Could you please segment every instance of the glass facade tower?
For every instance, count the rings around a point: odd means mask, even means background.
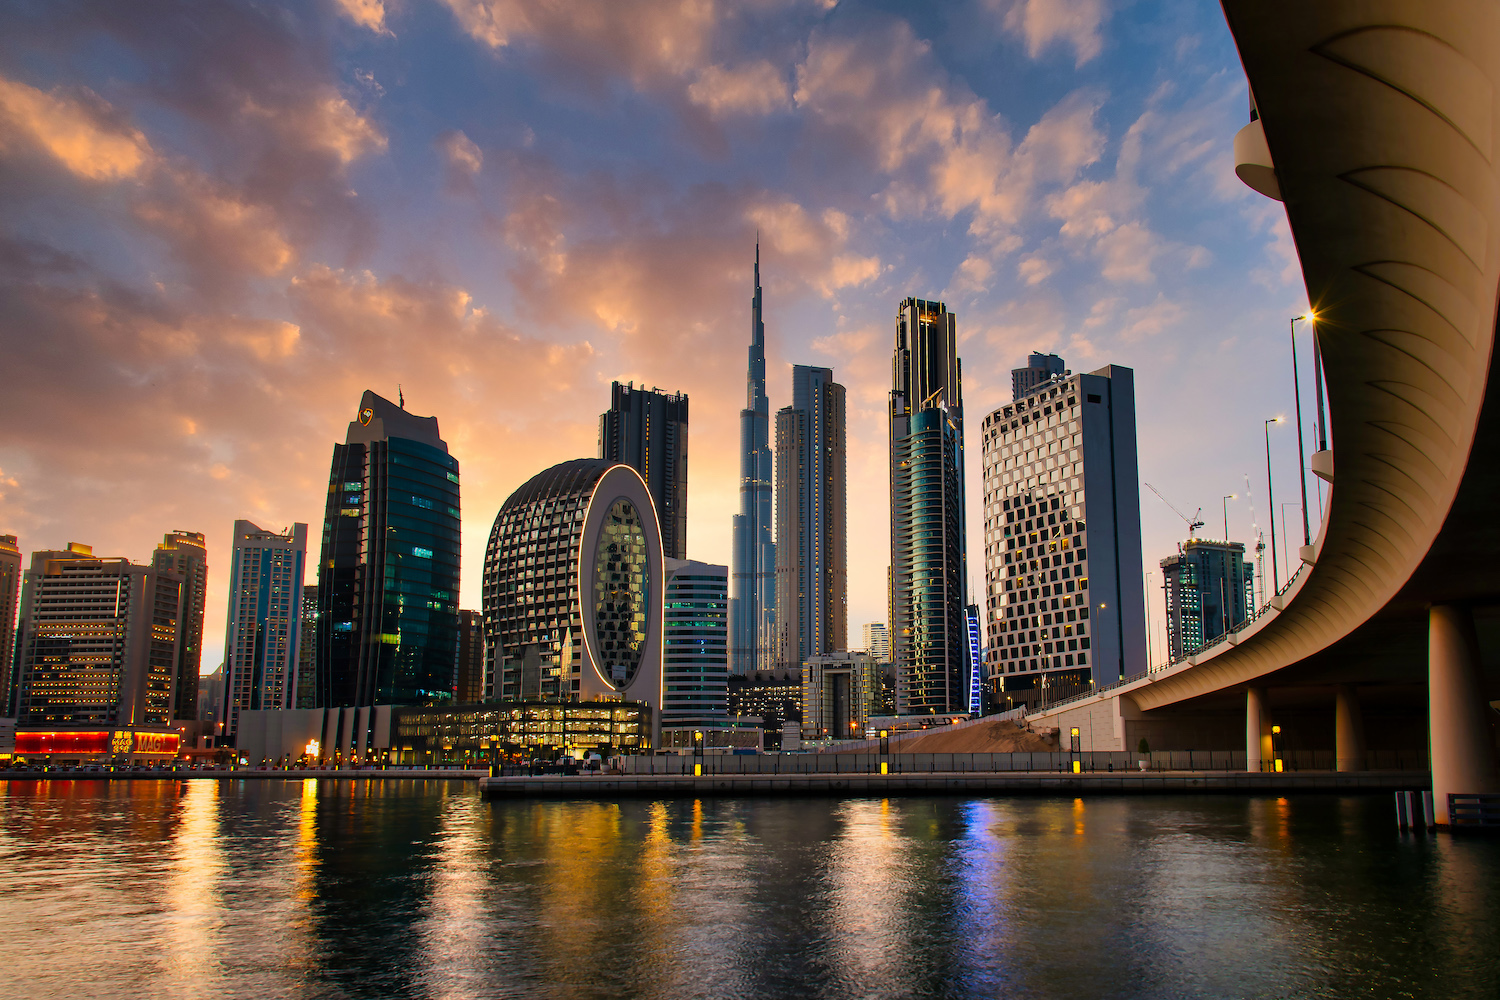
[[[367,390],[343,445],[335,445],[327,501],[318,580],[317,683],[319,707],[424,704],[452,699],[457,652],[460,537],[459,466],[440,437],[436,417],[419,417]]]
[[[233,526],[224,663],[224,691],[220,711],[223,737],[231,746],[236,738],[240,711],[295,708],[300,645],[302,640],[303,584],[305,573],[307,525],[299,522],[286,532],[267,531],[248,521],[238,519]]]
[[[664,665],[663,726],[704,727],[723,726],[727,721],[727,643],[728,567],[668,558],[665,562]]]
[[[966,713],[969,709],[971,659],[965,610],[968,601],[965,523],[963,417],[961,367],[956,350],[956,319],[941,302],[909,298],[902,302],[897,315],[890,413],[890,471],[892,520],[890,594],[890,625],[898,714]]]
[[[759,248],[757,242],[754,271],[754,289],[751,307],[751,341],[748,352],[747,407],[740,411],[740,477],[739,512],[732,521],[733,546],[730,609],[731,671],[739,675],[770,667],[772,655],[772,630],[775,614],[775,548],[772,524],[772,453],[769,435],[769,407],[765,378],[765,336],[759,268]]]

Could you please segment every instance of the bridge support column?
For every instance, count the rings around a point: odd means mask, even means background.
[[[1250,687],[1246,689],[1246,738],[1247,772],[1260,773],[1273,757],[1271,724],[1268,709],[1266,688]]]
[[[1493,739],[1485,714],[1486,704],[1480,672],[1477,636],[1470,609],[1454,605],[1434,605],[1429,612],[1429,665],[1430,743],[1435,816],[1438,826],[1449,825],[1447,796],[1452,793],[1491,793],[1500,791],[1500,769],[1497,765]]]
[[[1336,771],[1357,771],[1366,769],[1366,743],[1362,715],[1355,688],[1352,684],[1344,684],[1337,687],[1335,720],[1336,728]]]

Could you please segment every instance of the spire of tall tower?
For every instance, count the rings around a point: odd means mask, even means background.
[[[733,519],[734,546],[730,604],[732,661],[734,673],[744,673],[769,666],[769,639],[776,601],[774,586],[775,548],[772,533],[772,454],[769,435],[769,402],[766,391],[765,335],[763,319],[763,295],[760,280],[759,235],[757,231],[753,271],[754,287],[751,305],[751,336],[747,354],[747,383],[746,406],[740,413],[741,437],[740,511]]]

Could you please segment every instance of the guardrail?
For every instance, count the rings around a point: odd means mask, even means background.
[[[1274,601],[1267,601],[1250,616],[1227,631],[1207,642],[1188,650],[1179,658],[1169,661],[1165,666],[1136,673],[1097,688],[1038,706],[1036,714],[1050,712],[1056,709],[1138,681],[1153,674],[1185,662],[1202,651],[1223,643],[1229,635],[1236,634],[1248,628],[1274,609]],[[1307,566],[1304,562],[1275,594],[1279,597],[1288,592]],[[1000,718],[1023,719],[1027,714],[1024,708],[1009,711]]]

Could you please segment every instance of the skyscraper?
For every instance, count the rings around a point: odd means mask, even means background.
[[[0,716],[12,717],[15,711],[12,705],[16,682],[16,628],[18,615],[22,560],[16,535],[0,535]]]
[[[71,542],[66,550],[34,552],[23,580],[17,715],[20,725],[169,727],[174,713],[183,577],[173,572],[129,563],[128,559],[95,557],[90,546]]]
[[[965,713],[969,704],[970,655],[964,609],[968,601],[965,526],[963,420],[961,367],[956,348],[956,319],[941,302],[909,298],[900,303],[896,324],[890,416],[891,549],[890,624],[898,714]]]
[[[1175,661],[1208,644],[1247,619],[1253,605],[1254,566],[1244,558],[1245,551],[1243,543],[1192,538],[1179,547],[1179,552],[1161,560],[1167,627],[1169,660]]]
[[[1027,367],[1012,370],[1013,401],[1021,399],[1053,379],[1064,375],[1066,371],[1063,359],[1059,355],[1033,352],[1028,357]]]
[[[436,417],[419,417],[367,390],[344,443],[335,445],[327,499],[318,582],[319,601],[317,683],[319,707],[422,704],[451,700],[457,643],[460,540],[459,466],[440,437]]]
[[[248,521],[236,519],[233,529],[224,653],[224,690],[220,709],[221,735],[226,745],[235,743],[240,711],[289,709],[297,707],[296,691],[302,635],[303,586],[307,543],[307,525],[299,522],[286,532],[267,531]]]
[[[774,669],[797,669],[811,656],[825,656],[847,648],[847,473],[845,388],[834,381],[831,369],[798,365],[793,367],[793,403],[777,413],[776,440],[777,583]]]
[[[660,516],[666,557],[686,559],[688,460],[688,397],[681,392],[673,395],[614,382],[611,389],[611,408],[600,417],[600,459],[630,465],[643,475],[655,501]]]
[[[771,667],[773,625],[775,613],[775,548],[772,531],[772,455],[769,434],[769,407],[765,378],[765,337],[759,267],[759,247],[757,241],[754,271],[754,291],[751,306],[751,341],[748,352],[747,407],[740,411],[740,476],[739,513],[733,517],[733,553],[730,610],[731,669],[739,675]]]
[[[663,691],[662,664],[664,571],[659,526],[650,492],[636,469],[596,459],[579,459],[550,467],[518,488],[498,511],[485,552],[482,593],[486,646],[485,700],[521,702],[638,701],[651,707],[653,733],[659,733]]]
[[[1045,384],[1024,397],[989,414],[983,424],[986,632],[990,670],[999,688],[1029,702],[1031,689],[1048,686],[1055,697],[1146,670],[1133,370],[1112,366]]]
[[[665,562],[664,660],[663,726],[702,727],[723,726],[727,722],[728,636],[728,567],[668,558]]]
[[[153,553],[152,566],[157,570],[175,572],[184,579],[183,604],[176,682],[174,718],[188,720],[197,719],[197,687],[201,664],[203,626],[208,574],[205,539],[203,533],[175,530],[166,534]]]

